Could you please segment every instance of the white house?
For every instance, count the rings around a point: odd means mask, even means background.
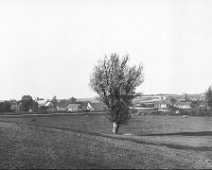
[[[80,111],[80,104],[69,104],[66,109],[67,111],[72,112],[76,111]]]
[[[95,111],[94,107],[89,103],[87,105],[87,109],[90,111]]]
[[[168,112],[169,111],[169,107],[170,103],[168,102],[162,101],[164,102],[157,102],[157,105],[156,103],[158,110],[159,111],[164,112]]]
[[[177,102],[174,104],[174,108],[175,107],[179,109],[185,109],[183,110],[191,109],[191,102]]]
[[[52,108],[53,106],[53,105],[49,100],[41,99],[42,100],[37,100],[38,106],[38,108],[44,107],[48,108]]]

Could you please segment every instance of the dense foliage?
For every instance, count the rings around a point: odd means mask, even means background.
[[[30,111],[28,110],[32,109],[34,101],[33,100],[31,96],[29,95],[24,95],[21,100],[21,102],[20,100],[21,104],[19,110],[20,111]]]
[[[172,97],[170,100],[171,104],[173,105],[178,101],[176,99]]]
[[[119,124],[128,122],[127,121],[130,117],[129,110],[129,106],[133,98],[136,97],[135,90],[143,81],[143,68],[141,65],[137,67],[135,66],[132,67],[128,66],[129,57],[126,55],[121,60],[117,54],[112,54],[109,58],[105,57],[104,60],[99,62],[97,66],[95,66],[94,71],[91,76],[90,81],[90,87],[98,94],[99,98],[108,108],[108,118],[111,122],[115,122]]]
[[[11,110],[10,111],[11,105],[12,104],[8,101],[3,101],[5,102],[1,102],[0,105],[0,112],[10,112]]]
[[[72,96],[69,100],[70,103],[73,104],[77,102],[77,99],[73,97]]]

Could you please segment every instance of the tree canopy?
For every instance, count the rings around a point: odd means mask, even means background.
[[[70,101],[71,104],[73,104],[77,102],[77,99],[73,97],[71,97],[69,101]]]
[[[173,105],[177,102],[177,98],[176,100],[173,96],[170,100],[171,104]]]
[[[11,109],[11,103],[8,101],[3,101],[5,102],[1,102],[0,105],[0,112],[7,112],[11,111],[10,107]]]
[[[31,96],[29,95],[24,95],[21,100],[21,106],[20,111],[29,111],[33,106],[33,102],[34,102]]]
[[[143,76],[143,66],[139,65],[138,67],[134,66],[131,67],[128,65],[129,57],[128,55],[123,56],[122,60],[115,52],[109,58],[105,56],[104,60],[99,61],[98,65],[94,69],[93,73],[91,74],[90,81],[90,86],[98,95],[100,100],[105,103],[108,108],[108,117],[110,121],[118,123],[125,123],[130,117],[129,110],[129,106],[133,98],[136,97],[135,89],[144,81]]]

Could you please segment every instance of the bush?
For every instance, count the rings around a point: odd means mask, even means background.
[[[43,109],[39,109],[38,112],[40,114],[47,114],[48,112],[48,111]]]
[[[33,104],[33,100],[31,96],[29,95],[24,95],[21,100],[21,105],[19,111],[27,112],[28,111],[32,108]]]
[[[11,104],[7,101],[0,103],[0,112],[10,112],[11,111],[10,107],[11,109]]]

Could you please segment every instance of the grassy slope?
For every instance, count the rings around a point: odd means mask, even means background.
[[[55,169],[72,168],[136,168],[204,168],[208,165],[203,161],[199,162],[202,158],[202,156],[198,156],[195,151],[185,152],[180,150],[170,149],[163,147],[159,147],[139,144],[128,141],[123,141],[101,137],[97,137],[93,136],[52,129],[37,127],[38,128],[25,125],[17,125],[10,123],[4,123],[0,122],[0,136],[1,140],[0,145],[0,169],[4,168],[9,169],[17,168],[30,169],[38,168],[40,169],[51,168]]]
[[[210,131],[212,128],[212,118],[204,117],[192,117],[184,118],[177,116],[137,116],[132,118],[127,126],[122,126],[119,133],[122,134],[128,133],[137,135],[138,136],[147,142],[155,143],[160,144],[175,145],[174,147],[179,147],[177,145],[183,145],[198,150],[208,150],[212,151],[212,131]],[[42,126],[54,127],[71,129],[85,131],[101,133],[111,134],[111,123],[109,123],[103,115],[93,115],[85,116],[87,115],[75,116],[54,116],[48,117],[36,117],[36,121],[37,122],[31,122],[35,117],[11,118],[0,118],[0,120],[5,120]]]
[[[178,150],[167,148],[162,145],[149,146],[129,141],[123,141],[86,135],[77,135],[77,133],[65,132],[54,130],[50,131],[43,128],[29,128],[17,126],[4,128],[7,124],[1,127],[0,136],[1,141],[5,139],[5,142],[1,142],[0,147],[1,154],[0,161],[0,168],[10,166],[14,167],[13,163],[7,163],[13,160],[20,162],[19,166],[27,167],[44,168],[48,167],[59,168],[90,168],[106,168],[111,167],[144,168],[173,167],[177,168],[182,167],[203,167],[207,166],[212,167],[210,163],[212,159],[211,151],[207,150],[211,145],[212,137],[210,129],[212,129],[212,118],[200,117],[192,117],[186,118],[171,116],[144,116],[140,117],[133,117],[127,126],[123,126],[120,130],[120,134],[127,133],[131,133],[139,135],[146,135],[141,138],[150,139],[156,143],[164,144],[164,142],[173,143],[173,141],[178,143],[182,142],[195,147],[202,146],[206,146],[208,148],[197,150],[186,148]],[[106,133],[111,134],[111,124],[101,115],[93,115],[87,116],[65,116],[37,117],[37,122],[30,122],[35,117],[11,118],[0,118],[0,119],[36,125],[42,125],[56,127],[62,127],[80,130]],[[56,155],[56,161],[51,154]],[[184,135],[180,133],[185,132]],[[191,137],[188,135],[195,135]],[[177,132],[181,132],[176,135]]]

